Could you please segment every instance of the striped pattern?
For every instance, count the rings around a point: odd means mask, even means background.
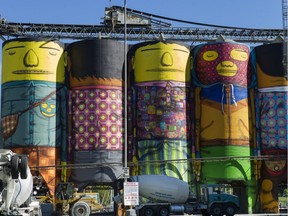
[[[187,159],[191,157],[188,154],[188,143],[185,141],[166,140],[162,141],[151,140],[147,141],[138,141],[137,144],[138,154],[140,166],[139,167],[139,175],[150,174],[158,174],[170,176],[178,178],[188,182],[188,164]]]

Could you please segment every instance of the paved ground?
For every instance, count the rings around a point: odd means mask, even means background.
[[[270,213],[268,214],[237,214],[234,216],[288,216],[288,214],[287,213],[283,213],[275,214]],[[108,214],[102,213],[100,214],[94,214],[90,216],[114,216],[113,212],[112,214]],[[190,215],[193,216],[201,216],[201,214],[197,215]],[[184,216],[182,215],[172,215],[175,216]],[[186,216],[190,216],[188,215],[183,215]]]

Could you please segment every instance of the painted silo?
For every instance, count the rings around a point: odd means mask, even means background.
[[[232,183],[234,192],[241,198],[241,211],[247,212],[248,207],[250,213],[252,206],[251,198],[253,192],[247,190],[251,184],[250,145],[250,133],[248,87],[251,81],[251,77],[248,66],[250,51],[249,47],[243,44],[236,43],[232,42],[218,42],[202,44],[195,47],[192,51],[193,60],[192,81],[195,87],[194,103],[195,105],[195,134],[197,138],[195,145],[196,153],[197,157],[205,160],[202,164],[199,163],[197,168],[199,177],[198,180],[209,183],[217,183],[221,182]],[[231,156],[232,160],[226,160],[224,159]],[[215,158],[209,162],[209,159]],[[243,159],[236,159],[238,157]]]
[[[57,41],[37,38],[21,38],[6,41],[3,43],[2,52],[2,99],[1,104],[2,114],[2,133],[4,141],[4,148],[10,149],[16,153],[29,155],[29,163],[30,167],[37,167],[33,169],[35,175],[39,174],[44,180],[50,190],[50,194],[54,194],[57,177],[61,176],[56,174],[56,169],[53,165],[59,165],[61,161],[66,161],[66,88],[64,85],[64,71],[63,44]],[[40,166],[53,166],[48,169],[38,168]]]
[[[124,64],[124,44],[114,40],[96,39],[79,41],[69,44],[67,48],[68,56],[68,64],[67,69],[69,73],[70,80],[69,99],[69,148],[71,161],[74,165],[86,163],[90,163],[109,164],[104,167],[99,167],[72,169],[71,176],[71,180],[77,184],[80,188],[86,184],[91,182],[110,183],[119,178],[122,172],[123,154],[123,86],[122,72]]]
[[[259,191],[261,212],[270,213],[278,213],[279,202],[278,197],[278,192],[281,192],[281,185],[287,188],[287,113],[287,95],[288,91],[287,70],[283,64],[283,43],[272,43],[254,47],[253,53],[256,57],[256,61],[255,63],[257,75],[257,86],[255,99],[256,115],[256,121],[257,125],[256,129],[257,139],[257,149],[261,156],[266,157],[273,157],[273,159],[267,159],[262,161],[259,183],[260,186]]]
[[[162,174],[182,179],[187,182],[189,176],[187,159],[191,157],[191,150],[189,146],[190,136],[190,124],[188,112],[189,110],[188,96],[190,84],[190,51],[188,46],[174,42],[158,41],[151,41],[137,44],[130,48],[128,55],[131,63],[129,73],[130,88],[133,92],[132,103],[134,113],[131,126],[134,133],[134,142],[135,156],[140,163],[138,174]]]

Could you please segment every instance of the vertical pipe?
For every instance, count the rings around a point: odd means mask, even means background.
[[[126,0],[124,0],[124,110],[125,114],[124,119],[124,140],[124,167],[127,168],[127,137],[128,139],[127,134],[127,54],[127,25],[126,21],[127,11],[126,4]],[[125,180],[127,180],[126,177],[125,175]]]

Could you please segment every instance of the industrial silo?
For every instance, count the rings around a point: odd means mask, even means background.
[[[195,109],[195,133],[196,139],[195,146],[197,158],[204,161],[197,164],[196,170],[199,181],[207,183],[226,183],[232,185],[234,193],[238,195],[241,201],[241,212],[252,212],[253,199],[251,163],[250,161],[251,151],[250,144],[251,138],[249,98],[249,87],[252,77],[248,66],[250,51],[249,46],[231,41],[220,41],[197,45],[192,51],[193,63],[192,76],[192,80],[195,91],[194,99]]]
[[[283,49],[284,43],[278,42],[279,43],[274,43],[256,46],[253,51],[253,53],[256,57],[253,62],[257,73],[257,85],[255,93],[256,121],[256,125],[257,143],[256,147],[258,155],[262,157],[263,160],[258,160],[259,184],[259,189],[260,211],[264,213],[278,213],[280,202],[278,198],[285,195],[284,189],[287,188],[287,110],[287,95],[288,91],[287,68],[283,63]]]
[[[54,195],[55,186],[60,177],[60,173],[56,171],[55,165],[59,165],[66,160],[66,88],[64,84],[64,71],[63,44],[58,41],[48,39],[36,38],[17,38],[19,39],[8,40],[3,43],[2,52],[2,98],[1,107],[2,111],[1,115],[2,119],[2,133],[4,141],[4,148],[9,149],[19,154],[25,154],[29,156],[29,165],[34,175],[42,178],[50,191],[51,195]],[[44,169],[43,166],[49,166]]]
[[[190,83],[190,50],[188,46],[183,44],[166,41],[149,41],[136,44],[129,49],[128,56],[129,68],[128,72],[129,78],[129,86],[132,93],[131,102],[133,112],[130,127],[134,128],[127,131],[133,131],[133,142],[132,142],[135,161],[139,161],[138,175],[149,174],[159,174],[176,177],[185,181],[189,181],[190,174],[188,169],[189,159],[191,159],[190,136],[189,104],[188,99]]]
[[[71,170],[70,180],[74,182],[80,189],[91,183],[112,183],[121,176],[123,164],[123,99],[123,74],[122,72],[124,64],[124,44],[118,41],[106,39],[96,39],[92,40],[84,40],[71,43],[67,46],[68,60],[67,70],[69,73],[69,129],[68,133],[69,139],[69,153],[70,161],[74,166],[78,164],[86,164],[86,167],[80,167]],[[98,166],[90,166],[94,164],[98,164]]]

